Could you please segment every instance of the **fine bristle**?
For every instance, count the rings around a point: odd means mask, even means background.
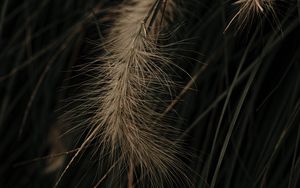
[[[274,10],[274,0],[236,0],[233,5],[237,5],[239,7],[237,12],[234,16],[230,21],[225,30],[226,31],[234,21],[236,21],[238,25],[238,28],[241,29],[247,22],[251,22],[251,21],[255,16],[259,16],[264,15],[267,13],[271,13],[273,16],[275,15]]]
[[[100,152],[110,153],[109,157],[113,162],[118,161],[118,167],[138,172],[131,172],[136,180],[127,180],[129,182],[146,186],[144,179],[150,180],[147,184],[151,187],[160,187],[165,183],[172,185],[188,181],[185,175],[183,166],[178,158],[179,149],[178,143],[168,139],[165,135],[176,134],[175,128],[167,125],[161,118],[167,101],[171,99],[174,83],[166,71],[172,66],[172,61],[165,53],[163,47],[158,44],[161,31],[165,29],[173,18],[175,5],[173,1],[147,0],[132,0],[128,6],[125,2],[117,11],[118,15],[101,46],[102,54],[94,61],[99,65],[91,69],[98,74],[90,85],[90,89],[85,96],[89,101],[83,105],[86,111],[88,106],[93,106],[96,110],[89,123],[91,130],[86,138],[59,178],[58,183],[66,171],[84,147],[95,140],[99,144]]]

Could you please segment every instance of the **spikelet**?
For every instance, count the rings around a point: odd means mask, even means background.
[[[161,115],[164,109],[162,108],[171,92],[174,84],[165,71],[173,64],[165,53],[162,47],[158,44],[158,39],[160,35],[160,31],[167,29],[169,21],[173,20],[175,8],[175,3],[171,0],[166,1],[158,0],[132,0],[123,4],[118,11],[118,15],[105,39],[101,46],[103,53],[97,59],[99,66],[93,68],[99,73],[91,87],[92,88],[87,95],[89,101],[88,105],[96,107],[96,114],[90,119],[91,129],[85,140],[81,145],[78,151],[71,160],[59,179],[58,182],[81,151],[85,147],[95,140],[99,142],[99,147],[103,153],[110,153],[110,160],[119,162],[118,168],[122,166],[133,171],[134,182],[143,186],[158,187],[163,186],[163,182],[168,183],[168,185],[180,183],[187,179],[183,172],[184,170],[178,158],[177,160],[178,149],[177,145],[165,136],[176,132],[174,128],[167,125],[161,121]],[[150,180],[143,184],[144,179]]]
[[[248,22],[252,20],[255,16],[259,16],[264,15],[267,13],[271,13],[274,17],[275,16],[274,7],[274,0],[238,0],[234,2],[234,6],[235,5],[239,6],[238,11],[231,20],[225,29],[225,32],[233,22],[234,21],[236,21],[239,25],[239,29],[240,29]]]

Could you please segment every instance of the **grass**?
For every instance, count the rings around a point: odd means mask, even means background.
[[[80,1],[75,0],[67,1],[31,0],[24,2],[2,0],[0,4],[0,133],[0,187],[6,187],[64,187],[168,187],[227,188],[274,187],[295,188],[300,185],[299,146],[300,131],[299,127],[300,87],[299,2],[295,0],[266,2],[260,1],[176,1],[164,9],[166,17],[158,15],[167,25],[160,24],[161,19],[150,19],[149,28],[139,24],[135,24],[151,34],[151,43],[144,37],[138,46],[140,54],[135,58],[148,58],[147,52],[155,53],[152,59],[143,62],[151,63],[151,71],[140,72],[131,70],[125,74],[131,83],[143,93],[129,98],[134,100],[129,103],[123,97],[119,97],[129,110],[134,108],[133,112],[121,117],[111,117],[109,111],[121,112],[110,97],[118,97],[127,87],[126,83],[122,90],[109,93],[105,86],[109,84],[111,89],[119,83],[115,78],[123,69],[113,62],[122,60],[130,65],[134,57],[125,53],[128,37],[133,32],[125,27],[133,23],[126,23],[126,18],[131,11],[133,21],[147,18],[149,8],[137,9],[135,4],[123,4],[122,0]],[[94,129],[99,124],[91,123],[91,116],[94,123],[104,119],[113,121],[126,120],[125,127],[112,134],[111,129],[118,126],[106,126],[102,123],[102,128]],[[122,130],[140,120],[140,125],[131,129],[137,131],[134,136],[132,130],[123,135]],[[87,93],[98,100],[87,104]],[[141,130],[147,130],[151,137],[141,137]],[[146,70],[138,60],[136,64],[139,69]],[[128,25],[117,28],[116,23]],[[124,144],[126,140],[134,145]],[[112,49],[117,46],[120,51]],[[135,140],[140,137],[146,140]],[[128,11],[121,11],[127,7]]]

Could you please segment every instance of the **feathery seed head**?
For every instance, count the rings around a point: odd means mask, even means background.
[[[99,73],[91,85],[90,92],[85,95],[89,100],[85,106],[94,106],[96,111],[90,120],[91,130],[80,149],[87,145],[94,140],[98,140],[102,153],[110,152],[110,158],[114,161],[119,161],[119,167],[123,166],[133,169],[135,178],[137,179],[136,183],[140,184],[145,178],[150,180],[149,185],[157,187],[163,186],[161,182],[167,182],[170,184],[187,179],[183,173],[184,169],[177,157],[179,145],[165,137],[169,134],[174,134],[178,131],[164,123],[161,119],[161,115],[163,111],[163,106],[170,95],[174,85],[166,71],[172,64],[171,60],[164,54],[163,47],[159,47],[158,40],[161,31],[168,26],[168,21],[173,19],[175,8],[174,0],[131,0],[129,4],[124,3],[118,11],[119,15],[115,20],[102,45],[103,53],[97,58],[98,66],[93,69]],[[80,151],[79,149],[69,164],[73,161]],[[184,177],[180,181],[178,176]]]
[[[225,29],[225,31],[229,28],[231,24],[235,21],[239,24],[238,28],[241,29],[246,23],[250,21],[251,22],[254,17],[257,16],[266,15],[267,13],[271,13],[272,16],[275,16],[274,7],[274,0],[236,0],[234,3],[234,4],[239,6],[238,11],[231,20]]]
[[[233,4],[235,4],[240,6],[240,10],[244,11],[244,14],[249,14],[262,13],[267,9],[271,9],[273,5],[273,0],[238,0]]]

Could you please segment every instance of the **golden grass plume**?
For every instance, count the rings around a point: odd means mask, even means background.
[[[233,4],[238,6],[238,10],[237,12],[230,21],[226,27],[225,32],[235,20],[236,21],[238,25],[238,29],[242,29],[243,26],[247,23],[252,21],[255,16],[260,16],[269,13],[274,16],[275,16],[274,4],[274,0],[236,0]]]
[[[93,141],[98,141],[102,153],[110,153],[110,159],[114,162],[118,161],[118,167],[130,170],[136,180],[127,180],[132,183],[142,184],[144,179],[149,179],[148,186],[161,187],[165,181],[170,185],[188,182],[183,165],[178,158],[179,149],[178,144],[168,139],[165,135],[176,134],[176,129],[163,122],[161,116],[167,100],[171,98],[174,85],[166,70],[171,69],[173,64],[164,48],[170,48],[171,44],[165,46],[158,44],[162,29],[166,31],[178,8],[173,0],[131,0],[123,3],[118,10],[114,10],[117,14],[113,24],[101,45],[103,53],[95,60],[100,65],[92,68],[99,73],[91,85],[90,90],[86,95],[89,101],[82,109],[86,111],[89,105],[97,109],[90,121],[90,132],[59,178],[56,184],[58,184],[67,170],[82,150]]]

